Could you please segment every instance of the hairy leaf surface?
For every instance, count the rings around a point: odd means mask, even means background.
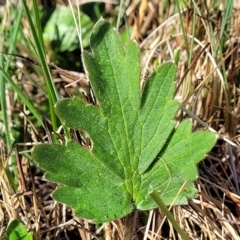
[[[175,204],[185,204],[189,198],[194,197],[196,192],[193,181],[197,178],[197,170],[196,165],[213,146],[216,140],[215,135],[209,132],[191,132],[191,121],[185,120],[175,129],[174,117],[179,107],[179,103],[173,99],[174,83],[176,72],[176,66],[172,63],[165,63],[152,74],[147,80],[142,91],[140,85],[140,70],[139,50],[136,42],[130,42],[126,48],[122,45],[118,33],[102,18],[95,26],[90,39],[91,47],[91,52],[84,52],[84,59],[94,93],[98,102],[98,106],[87,104],[81,99],[76,97],[59,101],[56,106],[56,112],[64,125],[70,128],[84,130],[89,134],[92,142],[92,148],[88,150],[72,140],[65,145],[55,144],[42,144],[35,147],[33,151],[33,159],[42,169],[46,170],[46,179],[63,184],[52,194],[55,199],[74,208],[76,215],[99,222],[104,222],[125,216],[135,208],[142,210],[150,209],[157,206],[149,196],[148,192],[150,186],[157,190],[166,204],[171,204],[175,198]],[[178,192],[184,184],[184,190]]]

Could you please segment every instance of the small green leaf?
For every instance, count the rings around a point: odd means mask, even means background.
[[[170,204],[176,198],[175,204],[182,204],[187,203],[188,198],[194,197],[196,192],[194,182],[197,176],[197,170],[196,165],[214,145],[216,138],[214,134],[209,132],[191,132],[191,120],[184,121],[175,129],[174,117],[179,107],[179,103],[173,99],[175,84],[176,66],[172,63],[165,63],[159,68],[147,79],[144,89],[140,88],[140,70],[139,50],[136,43],[131,41],[125,50],[118,34],[105,20],[100,19],[94,28],[90,40],[91,52],[84,52],[84,59],[94,93],[98,102],[98,106],[85,104],[83,100],[76,97],[59,101],[56,106],[56,112],[64,125],[70,128],[84,130],[89,134],[92,142],[92,148],[87,150],[72,140],[64,146],[59,144],[43,144],[35,147],[32,154],[34,160],[42,169],[46,170],[46,178],[64,185],[55,190],[53,198],[74,208],[75,214],[81,217],[91,219],[96,222],[104,222],[125,216],[135,208],[145,210],[158,207],[149,195],[149,187],[155,188],[165,203]],[[183,190],[178,194],[183,185]]]
[[[6,230],[7,236],[3,239],[6,240],[31,240],[33,239],[31,234],[27,231],[26,227],[19,221],[15,219],[10,222],[7,228],[7,232]]]
[[[51,16],[46,25],[44,29],[43,35],[45,42],[49,42],[53,45],[55,52],[56,50],[63,51],[72,51],[79,48],[80,46],[77,33],[76,28],[72,14],[71,9],[65,6],[57,6]],[[89,17],[85,14],[81,13],[82,34],[83,44],[84,48],[89,45],[89,40],[90,31],[93,27],[93,23]]]

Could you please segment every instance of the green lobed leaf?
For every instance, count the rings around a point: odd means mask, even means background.
[[[195,196],[194,181],[198,175],[196,165],[214,145],[216,138],[214,134],[209,132],[191,132],[191,120],[185,120],[176,128],[173,120],[180,103],[173,99],[176,66],[172,63],[165,63],[152,74],[147,80],[142,92],[140,88],[140,69],[139,50],[136,42],[130,42],[125,50],[118,34],[105,20],[100,19],[94,28],[90,40],[91,52],[84,52],[84,59],[94,93],[98,102],[98,106],[86,104],[83,100],[76,97],[60,100],[56,106],[56,113],[64,125],[70,128],[85,130],[91,138],[93,149],[87,150],[72,140],[64,146],[59,144],[42,144],[35,147],[32,154],[34,160],[42,169],[46,170],[46,179],[65,185],[54,191],[53,197],[60,202],[67,204],[75,209],[75,214],[81,217],[91,219],[96,222],[104,222],[125,216],[135,208],[142,210],[152,209],[157,206],[148,194],[150,186],[157,190],[166,204],[171,204],[175,198],[175,204],[186,204],[188,199]],[[184,185],[184,190],[177,194]]]

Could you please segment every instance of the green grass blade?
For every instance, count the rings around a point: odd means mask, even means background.
[[[36,47],[36,52],[38,56],[40,64],[41,64],[43,71],[44,76],[46,83],[47,89],[47,93],[49,97],[49,105],[51,118],[53,129],[53,130],[57,130],[57,123],[56,116],[53,109],[54,104],[55,104],[59,97],[52,80],[51,74],[46,60],[43,43],[42,36],[40,37],[38,36],[42,35],[39,21],[38,12],[35,5],[33,9],[35,19],[34,20],[36,21],[33,21],[29,8],[28,8],[25,0],[22,1],[22,2],[28,21],[34,41],[34,43]],[[36,4],[36,1],[34,0],[32,4]]]
[[[14,141],[14,139],[12,135],[11,130],[9,126],[7,114],[6,97],[6,89],[4,77],[1,73],[0,78],[0,98],[1,110],[3,114],[3,121],[5,128],[5,133],[7,146],[10,148]],[[8,52],[11,53],[12,53],[15,47],[16,40],[19,29],[21,17],[22,17],[23,9],[21,6],[19,10],[18,8],[15,25],[13,29],[13,33],[11,34],[11,38],[9,42],[9,48]],[[1,53],[0,60],[0,67],[6,71],[7,73],[10,63],[10,61],[6,61],[5,66],[3,60],[3,56]],[[2,50],[3,47],[1,43],[1,45],[1,52],[3,49]],[[3,43],[3,41],[0,42]]]
[[[187,235],[181,228],[174,218],[173,216],[164,203],[157,192],[154,190],[153,189],[150,193],[150,195],[157,204],[159,207],[164,213],[168,219],[172,224],[175,229],[181,237],[184,240],[190,240],[190,239]]]
[[[4,132],[6,143],[9,151],[9,149],[11,149],[13,144],[15,140],[10,125],[11,119],[8,115],[6,90],[6,83],[4,78],[4,74],[0,74],[0,102],[3,119],[4,128],[5,132]],[[11,155],[9,158],[8,163],[7,169],[6,169],[8,181],[10,183],[11,189],[16,189],[18,185],[18,173],[16,165],[16,161],[15,156]],[[15,8],[16,18],[16,19],[14,27],[12,27],[12,34],[10,35],[10,39],[8,40],[9,48],[8,52],[10,53],[14,50],[16,43],[17,35],[19,31],[23,9],[21,6],[18,10],[18,12]],[[1,54],[0,59],[0,68],[4,70],[5,74],[8,70],[10,65],[10,61],[6,61],[6,63],[4,66],[3,55],[4,54]],[[0,48],[1,52],[3,50],[3,46],[1,43]],[[4,30],[3,28],[3,32],[2,36],[4,36]],[[1,41],[2,44],[5,41]],[[5,164],[1,164],[2,166]]]
[[[0,70],[5,79],[7,80],[13,89],[17,94],[23,102],[28,108],[39,122],[43,125],[42,119],[38,112],[32,103],[26,96],[23,92],[11,78],[8,74],[4,69],[0,68]]]
[[[54,106],[56,102],[60,99],[60,97],[54,85],[48,65],[46,60],[43,40],[41,26],[36,0],[33,1],[33,17],[32,19],[31,14],[29,8],[28,8],[25,0],[22,0],[23,5],[33,37],[37,55],[38,55],[39,61],[42,67],[45,80],[47,89],[47,93],[48,97],[50,113],[52,126],[54,131],[56,131],[58,127],[57,124],[57,118],[54,110]],[[66,138],[70,138],[70,134],[67,128],[65,126],[64,129]]]

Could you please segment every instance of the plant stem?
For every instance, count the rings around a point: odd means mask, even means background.
[[[125,218],[124,216],[124,239],[128,240],[132,239],[133,235],[133,214],[132,213],[128,214]]]
[[[154,190],[153,189],[150,193],[150,195],[167,217],[168,219],[172,224],[175,229],[181,237],[184,240],[190,240],[190,239],[187,235],[181,228],[174,218],[173,216],[164,203],[157,192]]]

